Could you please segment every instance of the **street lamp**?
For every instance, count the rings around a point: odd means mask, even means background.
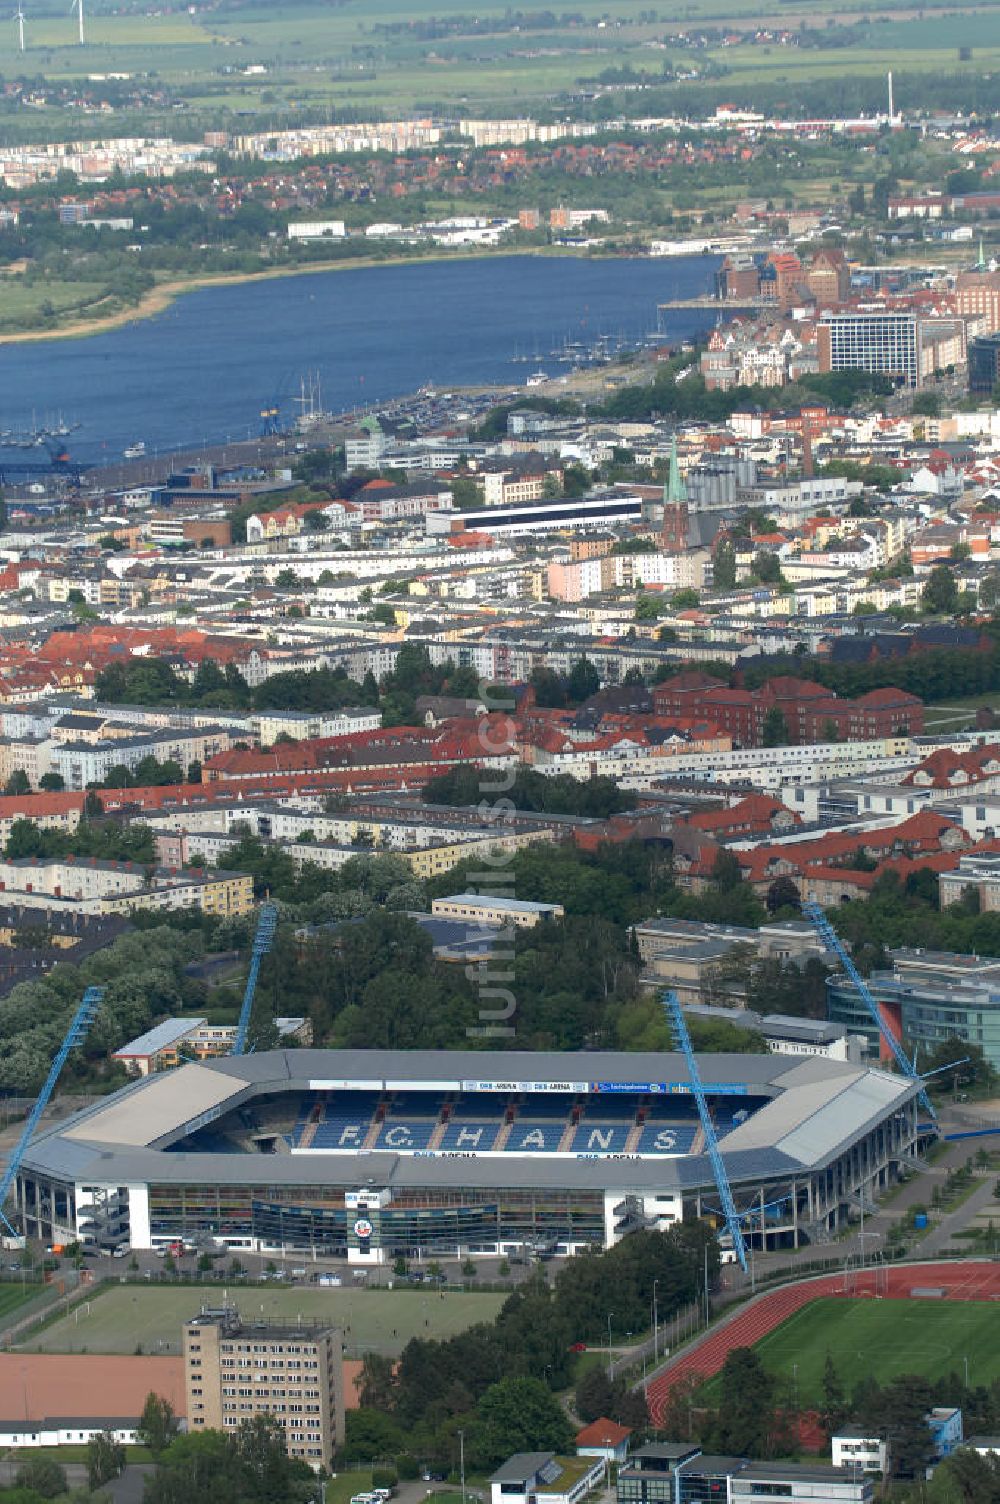
[[[658,1360],[658,1326],[657,1295],[658,1279],[654,1279],[652,1289],[653,1336],[653,1346],[654,1368],[657,1364]]]
[[[612,1346],[612,1330],[611,1326],[613,1313],[608,1313],[607,1319],[608,1333],[608,1371],[609,1379],[613,1379]]]
[[[465,1468],[464,1459],[464,1429],[460,1428],[458,1432],[460,1443],[460,1473],[462,1504],[466,1504]]]

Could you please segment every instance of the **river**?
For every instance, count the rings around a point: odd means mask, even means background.
[[[207,288],[182,296],[163,312],[97,336],[0,346],[0,429],[17,432],[62,421],[78,425],[67,442],[72,456],[84,462],[112,462],[129,444],[144,441],[148,452],[245,438],[259,431],[261,408],[278,405],[285,424],[293,421],[301,379],[318,372],[324,408],[335,412],[404,395],[429,382],[439,387],[511,382],[522,385],[536,367],[555,375],[568,369],[554,357],[568,341],[590,346],[601,336],[638,342],[659,327],[668,341],[706,329],[712,315],[700,310],[666,310],[657,326],[657,303],[706,293],[718,258],[698,255],[674,259],[605,259],[511,256],[354,269]]]

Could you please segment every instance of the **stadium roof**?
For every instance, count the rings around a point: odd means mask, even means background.
[[[142,1080],[42,1132],[29,1146],[24,1168],[55,1177],[104,1181],[286,1186],[351,1185],[426,1187],[455,1185],[456,1155],[312,1149],[282,1154],[194,1151],[178,1147],[188,1136],[261,1097],[326,1090],[496,1091],[498,1112],[506,1096],[522,1091],[687,1094],[690,1082],[682,1055],[666,1052],[520,1053],[500,1051],[329,1051],[300,1049],[212,1059]],[[704,1082],[736,1107],[742,1095],[765,1103],[720,1141],[732,1181],[785,1178],[829,1163],[864,1132],[914,1096],[919,1087],[887,1072],[818,1058],[800,1061],[778,1054],[713,1054],[700,1057]],[[714,1184],[708,1156],[551,1156],[511,1152],[461,1156],[461,1179],[469,1186],[603,1188],[625,1191],[653,1188],[693,1189]]]

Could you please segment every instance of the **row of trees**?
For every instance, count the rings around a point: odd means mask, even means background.
[[[654,1280],[661,1320],[693,1301],[702,1287],[706,1257],[711,1280],[718,1271],[718,1246],[712,1231],[695,1220],[663,1232],[638,1232],[606,1252],[584,1253],[565,1263],[551,1284],[539,1269],[508,1298],[493,1324],[482,1323],[450,1339],[412,1339],[397,1362],[377,1354],[367,1354],[359,1383],[360,1409],[348,1414],[345,1460],[408,1454],[454,1466],[457,1431],[464,1430],[467,1463],[488,1470],[514,1452],[568,1447],[572,1435],[567,1415],[554,1394],[571,1382],[576,1341],[606,1341],[610,1316],[612,1332],[621,1338],[650,1326]],[[648,1421],[642,1397],[625,1399],[621,1386],[613,1386],[610,1395],[597,1395],[596,1388],[590,1403],[605,1397],[640,1426]]]

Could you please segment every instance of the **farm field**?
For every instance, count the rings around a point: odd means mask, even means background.
[[[757,1343],[755,1349],[767,1370],[784,1381],[795,1384],[799,1406],[813,1408],[821,1402],[823,1369],[829,1352],[848,1391],[859,1378],[869,1375],[882,1384],[902,1374],[917,1373],[933,1380],[954,1370],[962,1372],[967,1357],[970,1384],[986,1384],[1000,1377],[1000,1308],[995,1303],[978,1301],[823,1298],[806,1305]],[[705,1394],[717,1402],[720,1384],[717,1378],[705,1387]]]
[[[239,1309],[245,1320],[326,1321],[344,1328],[346,1353],[351,1357],[369,1350],[397,1354],[413,1336],[431,1334],[437,1337],[453,1335],[480,1321],[489,1321],[496,1315],[505,1297],[498,1293],[366,1290],[353,1287],[271,1289],[258,1287],[230,1289],[228,1300]],[[116,1287],[73,1310],[25,1344],[29,1351],[113,1353],[128,1354],[141,1350],[145,1354],[179,1354],[181,1323],[197,1313],[202,1303],[215,1308],[223,1302],[219,1286],[154,1288],[130,1284]]]
[[[667,18],[615,1],[579,0],[570,25],[553,24],[551,7],[529,0],[518,9],[546,17],[540,26],[495,27],[508,11],[502,4],[471,7],[462,0],[394,0],[373,12],[366,0],[349,0],[333,9],[317,0],[294,0],[280,11],[221,3],[209,15],[156,14],[136,6],[109,14],[110,0],[98,0],[88,9],[86,46],[75,45],[75,19],[60,9],[34,14],[26,33],[24,72],[58,80],[99,72],[154,76],[179,91],[189,112],[265,111],[280,125],[305,112],[333,107],[390,117],[401,112],[462,108],[462,113],[518,113],[587,87],[608,69],[631,69],[657,82],[663,70],[719,65],[732,83],[774,83],[884,73],[888,55],[899,75],[924,71],[983,72],[1000,64],[995,18],[999,2],[917,8],[902,3],[865,7],[860,0],[845,0],[834,16],[816,0],[803,0],[789,13],[762,16],[749,0],[695,0]],[[718,46],[691,50],[663,38],[697,26],[744,29],[769,24],[781,29],[810,25],[819,36],[833,20],[862,23],[850,47]],[[152,104],[148,116],[157,129],[183,136],[184,116]],[[438,33],[414,27],[432,17],[443,24]],[[958,58],[958,40],[972,54]]]

